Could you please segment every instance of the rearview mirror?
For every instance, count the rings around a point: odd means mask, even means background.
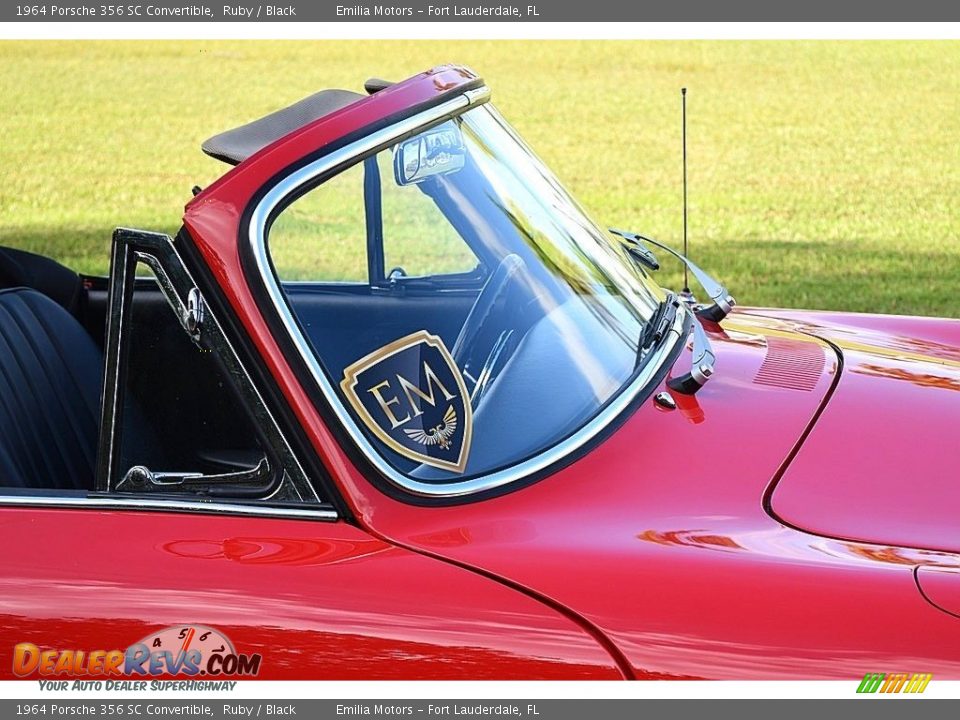
[[[465,164],[466,150],[460,128],[454,121],[449,121],[398,144],[394,154],[394,168],[396,183],[401,186],[420,183],[431,177],[450,174],[460,170]]]

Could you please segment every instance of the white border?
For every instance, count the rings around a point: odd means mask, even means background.
[[[174,691],[116,691],[112,692],[76,691],[40,691],[38,681],[18,681],[0,682],[0,699],[92,700],[107,699],[114,701],[174,699],[212,703],[232,703],[252,699],[276,700],[289,699],[373,700],[378,699],[441,701],[450,702],[462,700],[513,701],[564,699],[858,699],[865,701],[919,702],[925,699],[960,699],[960,681],[938,681],[935,674],[923,694],[856,694],[860,679],[821,681],[563,681],[239,681],[234,691],[208,692]]]
[[[600,40],[628,39],[683,40],[729,39],[760,40],[820,39],[832,40],[891,39],[932,40],[960,38],[960,23],[467,23],[191,23],[0,23],[0,39],[30,40],[45,39],[295,39],[308,40],[379,39],[506,40],[533,39]],[[127,699],[174,698],[220,702],[257,698],[327,698],[360,699],[391,698],[482,699],[571,698],[696,698],[703,699],[770,698],[856,698],[867,702],[898,698],[909,702],[932,698],[960,698],[960,681],[938,681],[935,676],[923,695],[855,695],[858,680],[842,681],[586,682],[241,682],[233,693],[88,693],[72,692],[42,693],[36,681],[0,682],[0,699],[34,698],[88,700],[98,698]]]
[[[563,23],[551,22],[353,22],[183,22],[122,22],[42,22],[0,23],[0,39],[166,39],[170,40],[209,39],[260,39],[343,40],[347,39],[410,40],[428,39],[451,40],[515,40],[528,39],[593,40],[636,39],[679,40],[706,39],[776,40],[799,39],[917,39],[928,40],[960,38],[960,23],[806,22],[654,22],[650,23],[628,22]]]

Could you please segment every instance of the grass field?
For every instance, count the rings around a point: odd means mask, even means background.
[[[954,42],[315,42],[0,42],[0,243],[46,253],[83,272],[106,272],[110,232],[118,224],[174,232],[192,184],[208,184],[226,168],[198,151],[201,140],[327,87],[358,89],[370,74],[398,79],[443,61],[464,62],[479,71],[493,88],[494,101],[601,224],[637,229],[674,243],[681,238],[680,179],[680,85],[689,86],[690,223],[693,257],[726,281],[742,303],[960,316],[960,80],[960,43]],[[679,273],[672,269],[661,276],[663,285],[676,286]]]

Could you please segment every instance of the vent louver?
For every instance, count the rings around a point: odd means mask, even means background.
[[[755,384],[801,391],[810,391],[814,389],[822,374],[825,364],[825,357],[822,349],[817,343],[770,336],[767,340],[767,354],[754,379]]]

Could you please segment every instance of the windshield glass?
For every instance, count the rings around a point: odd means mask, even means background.
[[[269,228],[268,249],[290,308],[340,401],[375,452],[401,475],[424,483],[455,483],[512,466],[557,445],[591,420],[631,379],[638,366],[637,339],[664,295],[625,254],[619,241],[598,228],[495,110],[484,105],[365,158],[288,204]]]

